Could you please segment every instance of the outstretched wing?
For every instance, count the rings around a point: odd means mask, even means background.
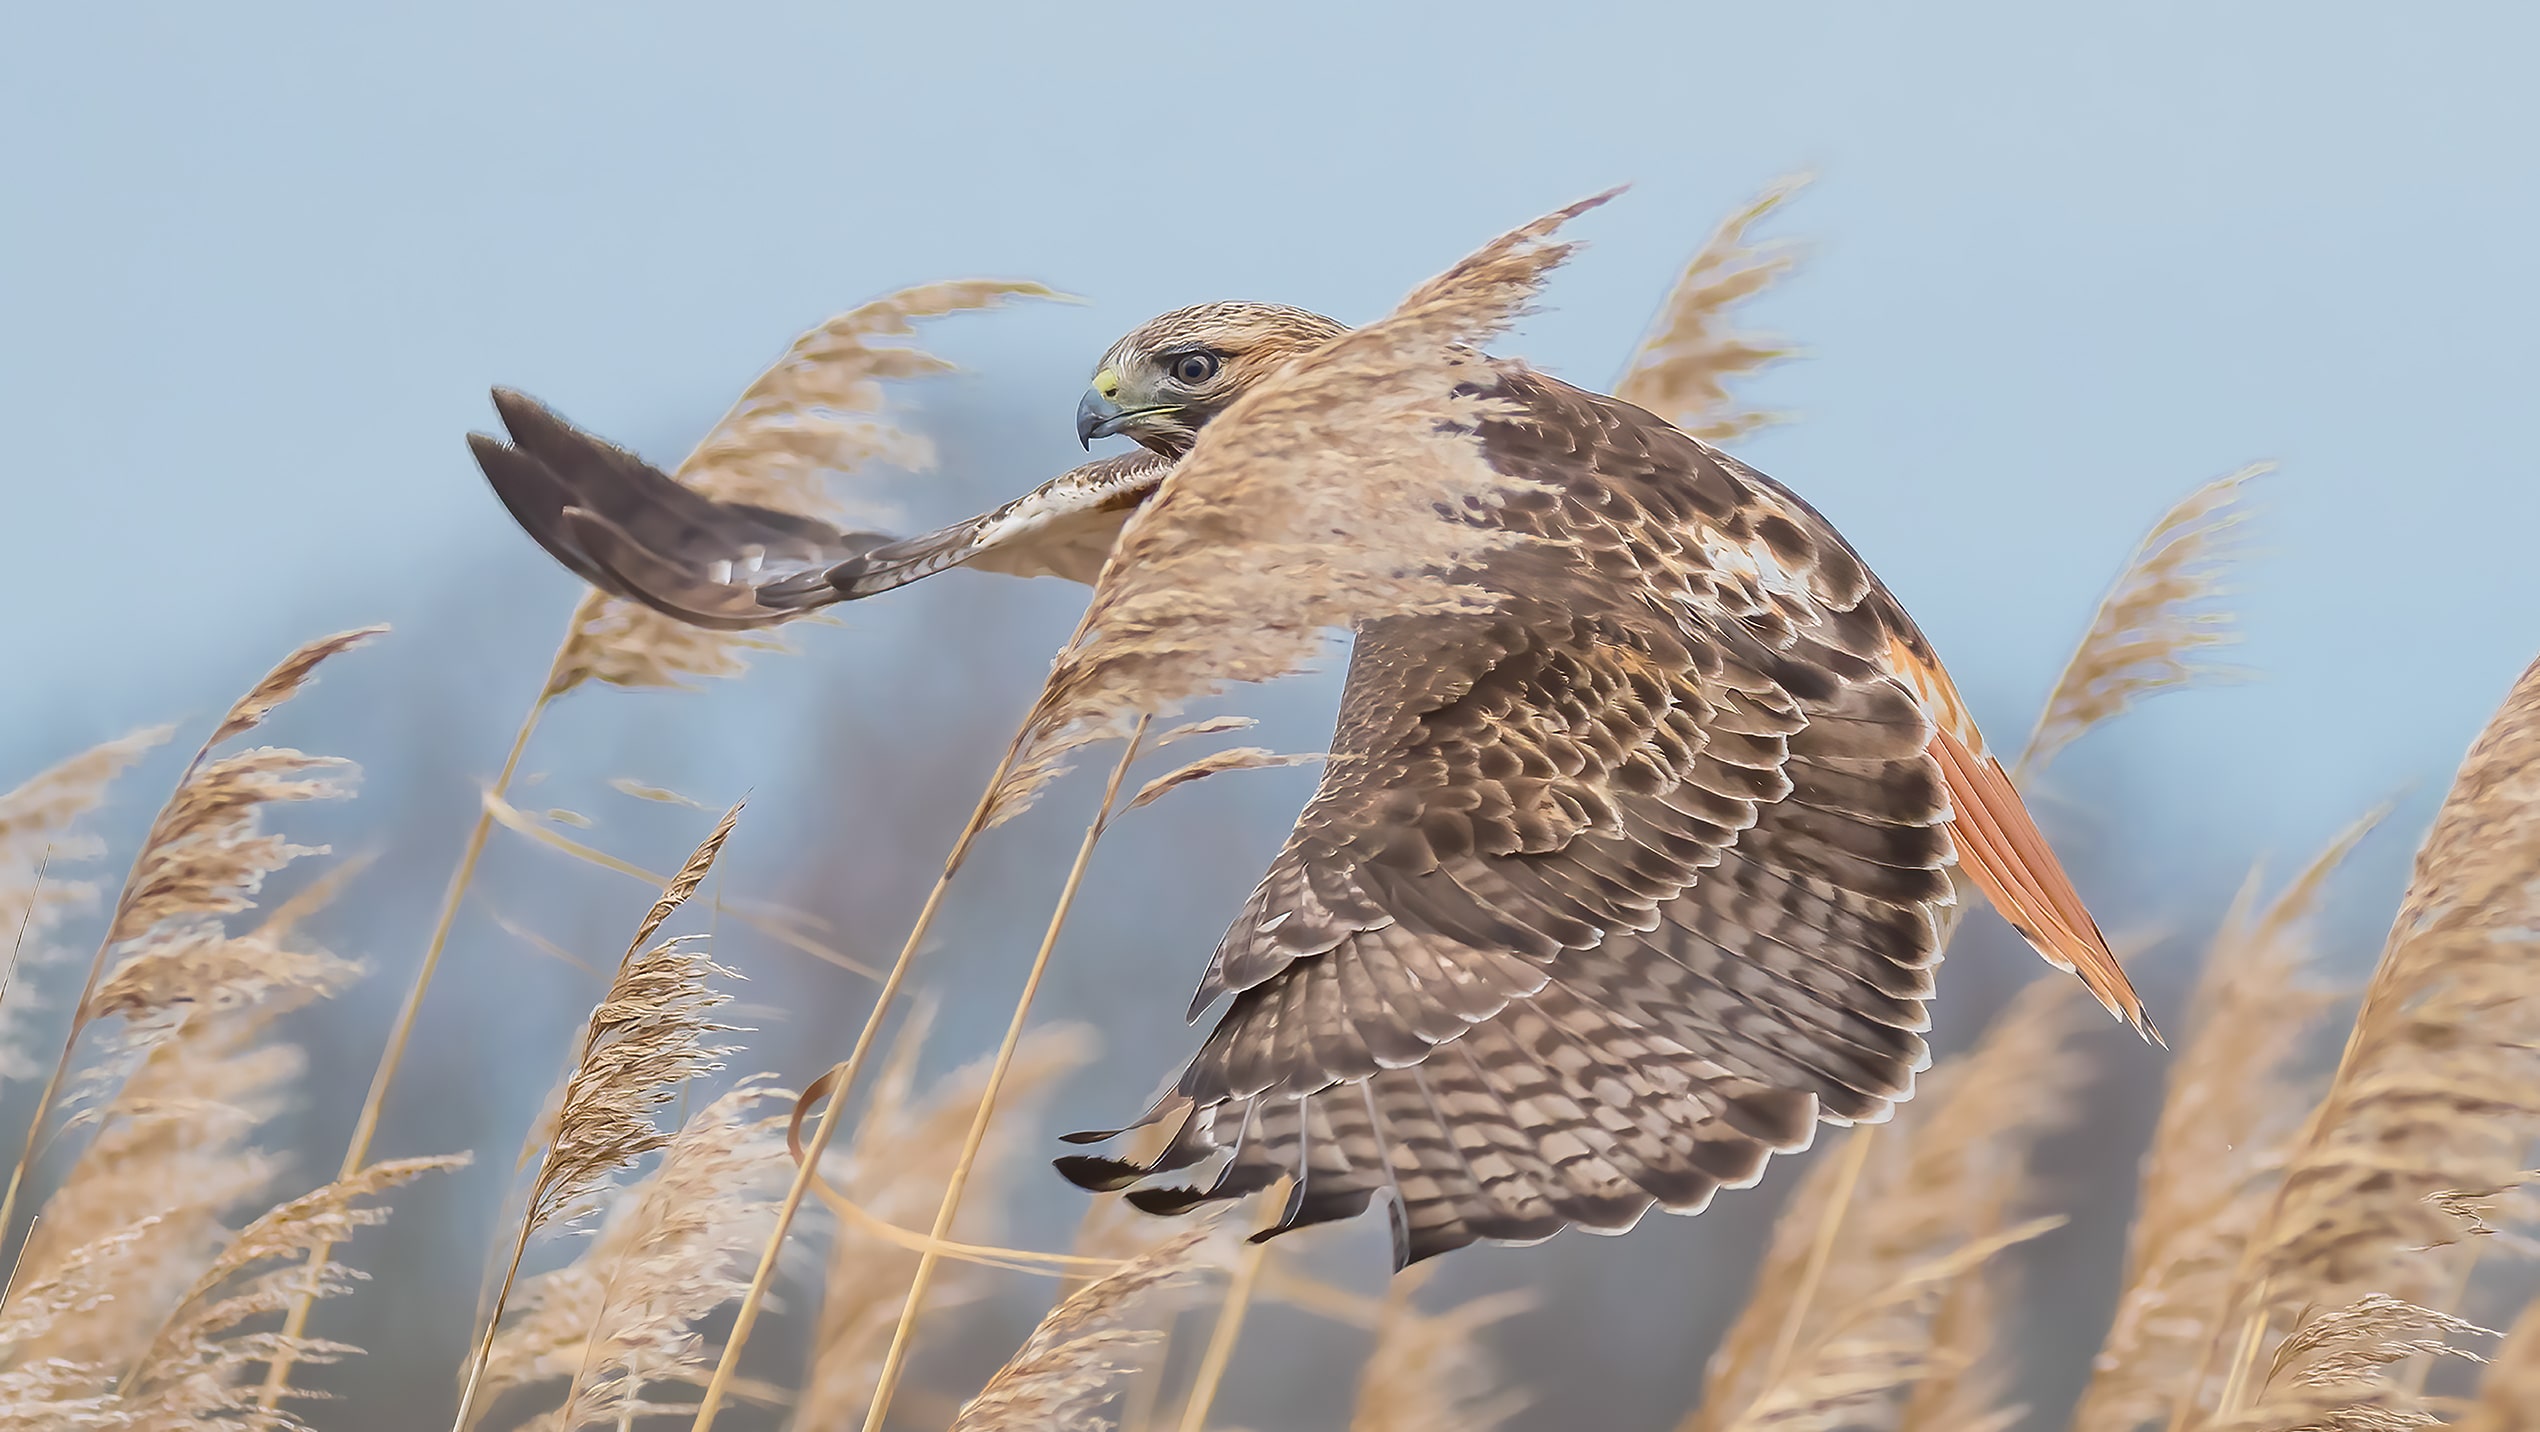
[[[1384,620],[1358,634],[1330,766],[1291,838],[1215,955],[1193,1011],[1230,994],[1231,1004],[1154,1118],[1181,1120],[1155,1161],[1062,1160],[1078,1183],[1114,1189],[1226,1155],[1205,1187],[1137,1189],[1132,1201],[1162,1212],[1295,1180],[1280,1230],[1358,1213],[1381,1194],[1394,1214],[1398,1262],[1484,1239],[1532,1241],[1568,1225],[1619,1232],[1655,1203],[1683,1212],[1759,1177],[1769,1154],[1806,1146],[1817,1124],[1882,1120],[1927,1061],[1925,1008],[1965,800],[1934,750],[1956,724],[1919,689],[1929,651],[1897,605],[1822,518],[1766,479],[1642,412],[1507,365],[1498,395],[1518,411],[1481,429],[1493,466],[1546,488],[1510,498],[1508,521],[1538,538],[1494,558],[1475,580],[1507,596],[1487,615]]]
[[[1108,460],[1072,470],[996,511],[914,539],[847,530],[790,512],[707,498],[631,453],[576,428],[528,396],[497,388],[493,398],[511,442],[471,433],[470,447],[489,482],[521,527],[563,565],[600,589],[701,627],[737,629],[768,625],[832,603],[874,595],[954,566],[969,565],[1016,575],[1057,575],[1089,583],[1127,515],[1160,481],[1170,464],[1147,453]]]

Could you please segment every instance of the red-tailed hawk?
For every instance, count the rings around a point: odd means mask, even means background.
[[[1069,1178],[1165,1213],[1295,1180],[1280,1230],[1354,1215],[1386,1196],[1402,1262],[1481,1240],[1533,1241],[1568,1225],[1620,1231],[1655,1204],[1686,1213],[1759,1176],[1770,1153],[1805,1147],[1816,1125],[1883,1119],[1923,1066],[1940,916],[1961,868],[2043,955],[2149,1035],[2143,1006],[1918,629],[1833,526],[1783,486],[1644,411],[1507,362],[1492,362],[1479,447],[1492,469],[1524,485],[1492,519],[1555,541],[1509,545],[1458,576],[1491,596],[1486,611],[1376,619],[1357,630],[1329,768],[1283,850],[1209,963],[1191,1012],[1229,1003],[1169,1097],[1143,1120],[1179,1120],[1156,1160],[1061,1159]],[[512,444],[473,437],[480,464],[516,517],[560,561],[603,588],[704,626],[757,626],[960,565],[1090,581],[1127,515],[1150,496],[1209,419],[1264,377],[1348,331],[1332,320],[1274,305],[1218,303],[1166,314],[1107,353],[1077,414],[1081,437],[1128,435],[1149,451],[1080,467],[993,514],[903,542],[704,498],[516,395],[496,394]],[[1185,1189],[1144,1184],[1223,1154],[1213,1179]]]

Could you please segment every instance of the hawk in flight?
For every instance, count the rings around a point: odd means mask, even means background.
[[[1401,1264],[1479,1240],[1534,1241],[1569,1225],[1620,1232],[1655,1204],[1684,1213],[1760,1176],[1769,1154],[1805,1148],[1817,1126],[1882,1120],[1929,1061],[1923,1031],[1954,866],[2040,951],[2149,1037],[2143,1005],[1921,633],[1832,525],[1783,486],[1643,410],[1498,360],[1478,442],[1491,468],[1523,483],[1494,519],[1555,541],[1498,552],[1457,578],[1491,594],[1488,611],[1376,619],[1356,632],[1329,767],[1288,841],[1209,963],[1191,1013],[1228,1001],[1202,1048],[1144,1123],[1176,1121],[1154,1159],[1062,1158],[1068,1178],[1168,1214],[1295,1180],[1279,1230],[1355,1215],[1385,1197]],[[700,495],[513,392],[494,395],[510,442],[472,435],[477,461],[517,521],[557,559],[601,589],[708,628],[757,627],[956,567],[1092,581],[1127,517],[1156,490],[1205,424],[1252,385],[1348,331],[1333,320],[1275,305],[1218,302],[1159,316],[1106,353],[1077,412],[1080,438],[1128,436],[1144,450],[1076,468],[999,510],[926,536],[897,541]],[[1204,1186],[1147,1183],[1225,1155]],[[1667,638],[1650,639],[1649,611],[1666,613]]]

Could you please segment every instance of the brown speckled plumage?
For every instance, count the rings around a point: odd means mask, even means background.
[[[1140,1122],[1175,1121],[1155,1160],[1062,1159],[1068,1177],[1166,1213],[1296,1179],[1279,1230],[1354,1215],[1384,1196],[1404,1261],[1483,1239],[1531,1241],[1570,1225],[1620,1231],[1654,1205],[1685,1212],[1758,1177],[1770,1153],[1805,1147],[1819,1122],[1877,1121],[1912,1091],[1953,867],[1962,866],[2051,961],[2080,969],[2104,1003],[2142,1025],[2141,1007],[1914,624],[1828,522],[1783,487],[1639,409],[1504,362],[1492,364],[1481,451],[1513,489],[1494,517],[1528,535],[1461,576],[1492,596],[1488,611],[1380,619],[1358,630],[1328,771],[1283,850],[1210,962],[1192,1012],[1230,1000],[1173,1092]],[[1165,314],[1104,355],[1095,386],[1117,430],[1156,450],[1070,473],[1000,512],[910,543],[841,534],[809,541],[751,511],[719,534],[695,497],[652,496],[674,537],[722,537],[722,556],[651,539],[622,490],[631,458],[505,406],[518,449],[480,443],[490,477],[524,451],[555,476],[546,506],[505,498],[560,559],[692,620],[758,624],[960,564],[1091,577],[1048,553],[1112,535],[1208,418],[1259,379],[1345,330],[1300,311],[1229,303]],[[1172,363],[1195,347],[1216,359],[1205,391],[1172,386]],[[1213,1176],[1187,1187],[1147,1183],[1224,1156]],[[579,464],[556,430],[602,452]]]

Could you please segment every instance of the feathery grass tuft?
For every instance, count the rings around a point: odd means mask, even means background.
[[[894,376],[945,371],[946,365],[910,344],[881,341],[908,336],[916,319],[1001,305],[1008,297],[1048,296],[1038,285],[975,280],[921,286],[890,295],[829,320],[796,340],[784,358],[752,384],[679,468],[679,475],[710,495],[807,512],[830,505],[815,481],[821,474],[887,455],[907,467],[922,467],[930,456],[921,441],[889,424],[881,383]],[[524,715],[488,793],[490,802],[466,835],[413,979],[392,1025],[340,1165],[346,1177],[363,1167],[405,1051],[495,823],[494,809],[509,792],[527,748],[553,701],[591,681],[638,688],[684,688],[700,677],[731,677],[747,669],[746,652],[783,646],[748,634],[715,634],[679,625],[645,609],[588,591],[575,608],[538,694]],[[288,1360],[272,1367],[267,1397],[279,1397],[289,1374]],[[300,1332],[311,1310],[305,1302],[291,1311],[287,1331]],[[797,1189],[788,1196],[784,1219],[800,1201]]]
[[[1030,1429],[1107,1427],[1098,1414],[1115,1394],[1117,1379],[1132,1366],[1132,1355],[1160,1340],[1155,1332],[1123,1326],[1152,1297],[1187,1283],[1203,1269],[1218,1262],[1213,1222],[1185,1230],[1063,1300],[1038,1326],[1014,1356],[960,1412],[951,1432],[1025,1432]]]
[[[2273,469],[2271,464],[2253,464],[2202,486],[2171,508],[2138,544],[2047,699],[2019,762],[2019,775],[2033,778],[2078,737],[2154,694],[2230,674],[2230,670],[2203,659],[2212,649],[2238,640],[2230,612],[2216,604],[2238,557],[2246,484]]]
[[[2211,943],[2195,993],[2187,1036],[2172,1062],[2160,1121],[2143,1159],[2139,1198],[2116,1312],[2073,1422],[2074,1432],[2122,1432],[2166,1420],[2178,1405],[2205,1407],[2212,1389],[2194,1386],[2217,1305],[2272,1192],[2316,1081],[2296,1078],[2295,1067],[2335,996],[2309,979],[2313,958],[2308,927],[2329,877],[2380,818],[2379,812],[2347,829],[2259,912],[2255,870]]]
[[[110,957],[124,955],[108,988],[129,1032],[115,1061],[88,1083],[91,1091],[111,1088],[141,1058],[190,1020],[200,1029],[217,1022],[217,1012],[202,1001],[218,994],[249,1004],[302,969],[275,941],[251,941],[243,959],[218,920],[250,907],[265,876],[312,850],[261,830],[262,809],[270,803],[342,796],[348,763],[278,748],[259,748],[214,760],[215,747],[253,728],[308,683],[320,662],[385,630],[370,628],[323,638],[291,653],[235,704],[193,757],[147,833],[119,894],[79,995],[59,1054],[36,1099],[25,1142],[0,1202],[0,1230],[9,1230],[21,1190],[42,1146],[50,1113],[83,1035],[102,1012],[97,1000]],[[335,968],[321,961],[319,983],[330,988]],[[162,1063],[183,1070],[187,1051],[178,1051]],[[260,953],[289,969],[259,966]],[[22,1261],[40,1250],[32,1238]],[[65,1207],[93,1208],[87,1199]],[[199,957],[200,968],[177,956]]]
[[[1017,771],[1053,774],[1056,755],[1116,732],[1131,714],[1164,715],[1233,683],[1267,681],[1302,666],[1324,648],[1327,633],[1365,618],[1467,610],[1477,597],[1448,574],[1517,538],[1505,529],[1458,520],[1467,502],[1494,503],[1522,484],[1489,468],[1471,428],[1485,401],[1456,392],[1483,369],[1477,349],[1515,320],[1573,246],[1551,241],[1562,224],[1608,197],[1598,196],[1506,233],[1413,291],[1390,315],[1345,336],[1248,392],[1206,427],[1191,452],[1125,526],[1075,637],[1059,655],[1034,711]],[[1241,534],[1242,570],[1229,570],[1228,539]]]
[[[297,650],[230,709],[189,765],[146,837],[109,919],[54,1076],[32,1120],[23,1181],[45,1126],[46,1107],[85,1032],[106,1021],[105,1060],[83,1075],[76,1127],[96,1130],[41,1211],[18,1256],[0,1319],[0,1427],[147,1429],[186,1426],[301,1428],[298,1417],[259,1403],[248,1373],[284,1355],[328,1359],[356,1350],[248,1327],[300,1299],[342,1292],[356,1275],[310,1253],[386,1216],[362,1203],[457,1158],[406,1160],[283,1202],[232,1234],[224,1219],[268,1193],[280,1161],[248,1143],[303,1065],[299,1050],[270,1039],[276,1017],[342,986],[355,967],[299,943],[299,925],[341,887],[341,877],[320,880],[244,934],[230,934],[223,918],[249,910],[265,877],[309,851],[261,828],[267,805],[343,794],[344,763],[268,747],[215,758],[214,748],[251,730],[305,687],[320,663],[372,635],[366,630],[325,639]],[[93,802],[88,792],[147,743],[124,743],[57,770],[46,806],[61,813]]]
[[[486,1322],[469,1361],[454,1429],[463,1432],[472,1422],[510,1296],[529,1242],[542,1228],[592,1212],[601,1184],[635,1160],[665,1147],[671,1139],[651,1119],[690,1080],[718,1069],[726,1048],[712,1041],[725,1027],[712,1022],[712,1013],[729,999],[708,982],[714,976],[732,977],[689,938],[677,938],[646,948],[646,942],[703,880],[739,818],[736,804],[684,864],[639,926],[606,993],[587,1021],[531,1186],[524,1217]]]
[[[2462,1226],[2433,1196],[2518,1182],[2526,1151],[2540,1130],[2540,987],[2529,978],[2530,931],[2540,924],[2540,662],[2522,676],[2470,750],[2415,863],[2414,874],[2330,1088],[2310,1120],[2226,1293],[2209,1347],[2226,1352],[2226,1384],[2216,1425],[2233,1425],[2270,1330],[2283,1317],[2289,1342],[2369,1294],[2448,1314],[2465,1266],[2463,1251],[2432,1252],[2460,1242]]]
[[[1213,752],[1146,782],[1126,804],[1124,808],[1134,810],[1152,803],[1175,789],[1211,776],[1232,771],[1280,768],[1311,764],[1328,759],[1323,753],[1282,754],[1260,747],[1234,747]]]
[[[2373,1432],[2436,1425],[2437,1417],[2391,1370],[2418,1358],[2478,1359],[2478,1354],[2455,1341],[2462,1336],[2494,1337],[2492,1330],[2388,1295],[2369,1294],[2345,1306],[2310,1317],[2279,1346],[2257,1389],[2253,1405],[2203,1425],[2217,1432]]]
[[[1511,1292],[1475,1298],[1437,1313],[1422,1313],[1406,1305],[1392,1311],[1361,1374],[1349,1432],[1489,1432],[1503,1426],[1529,1404],[1524,1392],[1502,1386],[1490,1351],[1480,1342],[1484,1330],[1535,1305],[1531,1293]]]
[[[1781,339],[1740,332],[1729,325],[1735,308],[1771,287],[1797,264],[1797,252],[1788,244],[1751,245],[1748,232],[1810,181],[1804,174],[1781,179],[1723,221],[1688,263],[1616,384],[1612,395],[1654,413],[1693,436],[1715,443],[1728,442],[1781,418],[1732,400],[1725,380],[1750,374],[1793,354]]]
[[[850,1147],[824,1160],[825,1187],[866,1215],[903,1228],[921,1226],[932,1216],[951,1177],[966,1128],[985,1091],[992,1064],[983,1057],[945,1076],[919,1095],[913,1070],[927,1024],[923,1017],[910,1020],[877,1080]],[[796,1425],[810,1429],[850,1426],[871,1403],[901,1306],[913,1282],[919,1255],[842,1212],[832,1236],[807,1372],[797,1403]],[[1096,1044],[1091,1029],[1063,1024],[1031,1031],[1016,1051],[984,1150],[987,1165],[975,1175],[994,1185],[1006,1176],[1021,1144],[998,1136],[1000,1126],[1028,1119],[1067,1075],[1091,1060]],[[974,1277],[935,1279],[924,1299],[925,1312],[945,1311],[976,1296],[981,1286]]]
[[[811,515],[837,515],[843,508],[825,488],[824,478],[879,463],[913,471],[933,465],[933,445],[892,421],[884,383],[951,372],[951,364],[906,341],[918,320],[999,307],[1014,299],[1057,297],[1050,289],[1031,283],[965,280],[922,285],[891,294],[831,318],[795,340],[783,358],[755,379],[673,473],[677,479],[709,497]],[[687,688],[699,679],[730,678],[745,672],[749,653],[788,651],[785,641],[763,633],[707,631],[593,591],[581,601],[547,687],[550,698],[592,681],[633,688]]]
[[[480,1398],[489,1406],[511,1389],[566,1378],[561,1404],[529,1425],[561,1431],[687,1408],[660,1400],[671,1388],[699,1383],[711,1357],[698,1328],[719,1308],[740,1295],[789,1168],[782,1143],[783,1116],[754,1116],[760,1105],[791,1096],[749,1080],[692,1115],[664,1144],[659,1163],[643,1177],[611,1194],[596,1234],[572,1263],[521,1281],[514,1319],[498,1332]]]
[[[138,731],[70,757],[0,796],[0,938],[11,942],[7,976],[0,979],[0,1083],[31,1078],[41,1069],[23,1046],[26,1019],[46,1006],[21,974],[59,959],[47,939],[64,918],[92,907],[98,894],[95,884],[72,873],[103,854],[103,843],[78,827],[82,818],[101,805],[113,780],[173,732],[165,726]]]
[[[386,1207],[362,1205],[423,1175],[464,1166],[466,1155],[390,1160],[275,1206],[239,1231],[184,1292],[126,1378],[120,1400],[147,1425],[200,1425],[208,1411],[255,1418],[257,1395],[247,1385],[247,1370],[273,1360],[285,1343],[280,1334],[240,1331],[246,1323],[282,1313],[300,1296],[328,1297],[347,1291],[361,1274],[311,1253],[320,1245],[331,1247],[388,1218]],[[300,1361],[332,1358],[351,1349],[296,1338],[289,1349]],[[207,1406],[201,1400],[209,1388],[219,1389],[219,1401]]]

